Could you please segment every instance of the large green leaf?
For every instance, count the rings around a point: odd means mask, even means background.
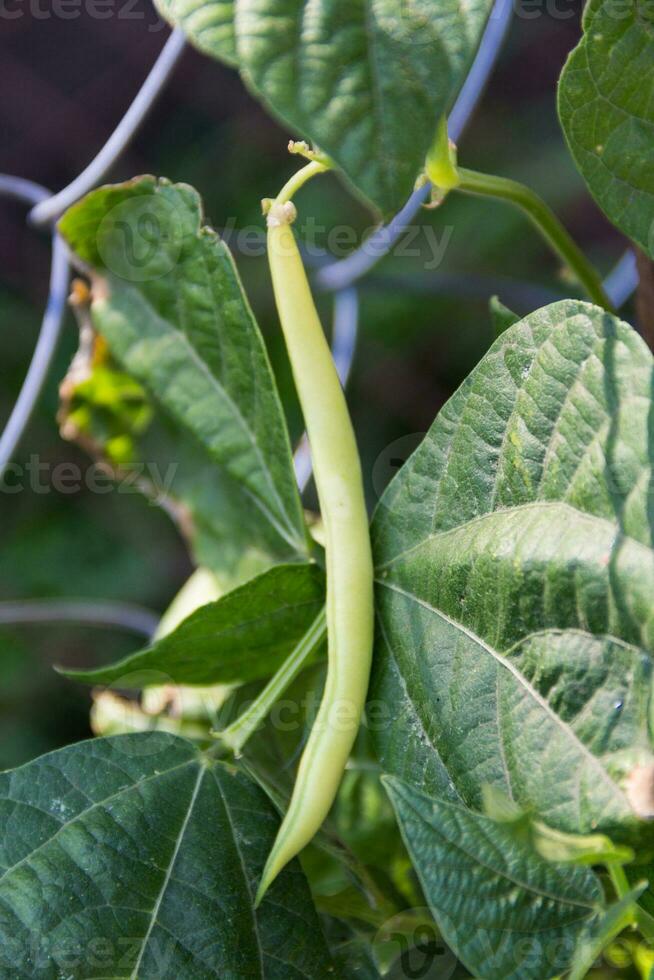
[[[176,737],[154,733],[97,740],[65,748],[0,777],[0,977],[7,980],[82,980],[105,977],[145,980],[240,980],[244,978],[325,978],[330,972],[329,958],[303,876],[296,862],[275,884],[258,910],[252,909],[257,882],[279,821],[264,793],[243,774],[198,752],[192,744]]]
[[[93,292],[91,311],[93,323],[125,370],[142,384],[153,399],[240,486],[247,506],[256,507],[275,531],[289,556],[306,551],[303,517],[293,471],[288,435],[266,351],[227,247],[210,228],[203,227],[200,199],[192,188],[144,176],[124,184],[99,188],[71,208],[60,222],[60,230],[77,255],[92,268]]]
[[[600,884],[590,869],[556,865],[546,861],[526,844],[521,844],[504,825],[454,804],[429,798],[396,779],[385,780],[399,819],[402,832],[428,901],[445,940],[476,977],[497,980],[543,980],[563,971],[569,965],[575,944],[585,927],[595,918],[603,899]]]
[[[613,0],[590,0],[585,9],[583,21],[584,35],[565,65],[559,84],[559,115],[572,154],[593,195],[610,220],[654,258],[654,71],[654,12],[645,0],[627,0],[619,5]]]
[[[324,605],[325,597],[324,572],[314,564],[294,564],[276,566],[213,602],[203,605],[186,618],[171,632],[154,641],[151,646],[108,667],[85,671],[64,671],[67,676],[91,684],[117,684],[122,688],[140,688],[166,677],[167,683],[200,685],[244,683],[268,677],[278,669],[305,633]]]
[[[574,833],[604,832],[619,839],[640,837],[652,803],[631,793],[633,771],[651,780],[652,653],[654,646],[654,500],[652,478],[654,427],[652,355],[630,326],[588,304],[566,300],[540,310],[505,331],[442,411],[425,439],[382,497],[373,525],[379,628],[371,694],[376,746],[385,769],[418,788],[480,809],[483,784],[493,785],[558,829]]]
[[[474,0],[464,5],[452,0],[347,0],[322,0],[309,4],[300,0],[155,0],[158,9],[172,24],[179,24],[199,48],[217,58],[238,65],[248,86],[285,123],[300,134],[318,143],[336,162],[356,190],[384,215],[399,209],[409,195],[433,140],[438,118],[448,110],[477,47],[491,5],[489,0]]]

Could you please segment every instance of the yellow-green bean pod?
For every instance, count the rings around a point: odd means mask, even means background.
[[[291,801],[265,868],[257,896],[258,903],[276,875],[316,834],[332,806],[359,727],[369,682],[373,636],[373,572],[368,520],[364,497],[359,455],[345,398],[317,312],[291,226],[295,211],[291,202],[276,199],[268,215],[268,253],[276,302],[311,448],[316,485],[324,527],[327,577],[328,671],[322,701],[299,766]]]

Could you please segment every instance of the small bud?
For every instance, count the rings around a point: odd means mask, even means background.
[[[318,162],[327,169],[331,169],[333,165],[331,159],[318,148],[312,147],[305,141],[296,141],[290,140],[288,146],[288,151],[292,154],[301,156],[310,161]]]
[[[273,202],[267,214],[267,223],[269,228],[280,227],[286,224],[292,224],[295,220],[297,216],[297,211],[295,206],[290,200],[282,204]]]
[[[261,201],[261,205],[262,213],[264,216],[268,215],[274,203],[274,198],[263,198]]]
[[[289,153],[303,156],[311,159],[313,156],[313,152],[306,141],[296,141],[290,140],[288,146]]]

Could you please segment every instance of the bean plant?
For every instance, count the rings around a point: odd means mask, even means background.
[[[447,119],[490,15],[489,0],[339,0],[157,0],[158,11],[209,57],[227,63],[291,136],[288,181],[283,188],[260,188],[272,287],[311,451],[318,508],[305,511],[297,486],[289,434],[267,351],[229,249],[206,222],[197,190],[153,175],[98,188],[69,208],[58,224],[78,273],[70,298],[81,332],[78,352],[61,387],[60,426],[120,480],[131,474],[144,494],[153,494],[139,463],[176,461],[175,475],[160,502],[178,525],[196,569],[147,645],[113,665],[61,672],[93,689],[93,737],[0,775],[0,977],[169,980],[411,977],[537,980],[654,976],[654,515],[652,489],[654,363],[636,328],[618,317],[598,273],[549,206],[524,184],[464,168],[466,148],[451,141]],[[293,222],[305,206],[304,184],[337,179],[382,223],[400,209],[416,186],[429,188],[429,205],[446,211],[452,195],[492,197],[523,212],[525,235],[542,235],[565,270],[569,297],[520,317],[494,300],[495,342],[445,406],[369,514],[355,428],[318,315]],[[649,258],[654,260],[654,16],[647,0],[588,0],[580,39],[559,76],[558,109],[566,144],[589,191],[608,219]]]

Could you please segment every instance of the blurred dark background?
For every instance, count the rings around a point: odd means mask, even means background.
[[[361,334],[349,395],[361,443],[371,507],[397,459],[407,455],[446,399],[494,339],[487,304],[492,292],[521,314],[573,289],[562,281],[558,265],[519,214],[500,205],[455,196],[440,209],[419,214],[420,233],[410,246],[423,254],[385,259],[362,286]],[[73,7],[79,15],[66,20],[35,0],[15,20],[0,16],[0,171],[33,179],[56,191],[82,170],[112,132],[169,34],[146,1],[104,7],[105,20]],[[0,599],[66,596],[125,600],[162,611],[191,570],[185,548],[167,517],[137,495],[23,491],[1,495]],[[247,93],[237,75],[189,48],[143,129],[108,178],[115,181],[148,172],[195,184],[205,199],[207,217],[216,228],[262,227],[259,200],[274,193],[294,168],[285,148],[289,134],[274,123]],[[607,272],[626,245],[591,202],[565,148],[556,117],[555,90],[560,67],[579,36],[580,3],[530,2],[515,18],[492,83],[458,150],[463,165],[524,179],[548,200],[603,272]],[[89,692],[57,677],[53,663],[90,664],[131,652],[140,641],[122,632],[83,627],[24,625],[0,628],[0,768],[16,765],[43,751],[88,735]],[[0,425],[8,416],[31,356],[47,291],[49,244],[47,235],[26,227],[24,207],[0,198]],[[82,451],[60,439],[55,419],[58,386],[76,347],[76,327],[69,317],[48,386],[16,457],[23,464],[32,455],[49,464],[67,461],[90,465]],[[271,351],[294,437],[300,433],[300,420],[274,315],[265,258],[237,255],[239,267]],[[304,190],[303,211],[328,229],[337,224],[352,224],[361,235],[371,219],[331,176]],[[448,228],[443,262],[434,270],[432,246],[441,241]],[[332,303],[324,294],[319,301],[327,323]]]

